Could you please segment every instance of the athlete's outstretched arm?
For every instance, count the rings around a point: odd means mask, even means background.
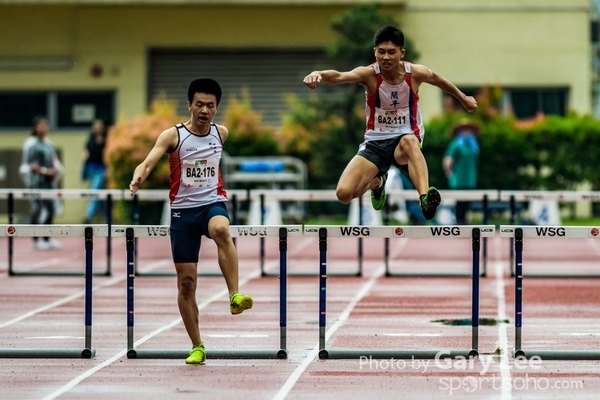
[[[472,96],[467,96],[451,82],[447,79],[424,66],[413,64],[413,79],[417,80],[418,84],[422,82],[430,84],[439,88],[445,92],[455,97],[468,112],[474,112],[477,108],[477,100]]]
[[[331,84],[350,83],[364,83],[370,74],[374,74],[374,70],[370,67],[363,67],[358,67],[350,71],[342,72],[335,70],[312,71],[312,72],[304,78],[303,83],[310,88],[314,90],[317,84],[323,81]]]
[[[137,166],[134,172],[132,180],[129,186],[131,196],[134,195],[156,165],[162,156],[167,153],[167,151],[175,146],[177,142],[177,131],[175,127],[171,127],[160,134],[154,146],[147,156],[144,161]]]

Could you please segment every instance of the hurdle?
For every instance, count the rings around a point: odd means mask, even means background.
[[[92,345],[92,295],[93,271],[93,236],[99,237],[108,235],[108,228],[104,225],[89,226],[79,225],[0,225],[0,237],[26,237],[47,236],[51,237],[80,236],[84,236],[85,240],[85,343],[84,349],[28,349],[8,348],[0,349],[0,358],[90,358],[94,356],[96,352]]]
[[[77,200],[106,199],[106,209],[107,225],[110,227],[112,223],[112,205],[114,200],[118,200],[122,198],[123,194],[123,190],[101,190],[91,189],[87,190],[71,189],[0,189],[0,198],[7,198],[8,224],[14,224],[14,200],[34,200],[38,199],[51,200]],[[19,271],[14,268],[14,246],[13,237],[8,237],[8,276],[80,276],[84,273],[80,271]],[[106,229],[108,230],[106,251],[107,263],[105,271],[93,272],[98,276],[112,276],[112,270],[111,265],[112,251],[110,229]]]
[[[250,200],[256,200],[260,201],[261,217],[261,224],[264,223],[265,207],[265,200],[267,197],[272,200],[279,201],[338,201],[334,190],[275,190],[259,189],[250,191]],[[358,253],[358,265],[356,271],[342,272],[338,272],[329,275],[334,276],[353,276],[360,277],[363,273],[363,239],[359,237],[357,249]],[[271,274],[264,270],[265,260],[265,245],[264,238],[260,239],[260,267],[262,276],[276,276],[276,274]],[[288,273],[288,277],[302,277],[317,276],[317,274],[309,272],[295,272],[293,273]],[[361,199],[356,199],[352,201],[358,201],[359,207],[362,211],[362,203]],[[359,220],[362,224],[362,212],[359,212]]]
[[[448,199],[470,201],[481,201],[483,216],[482,225],[488,225],[489,213],[489,201],[493,201],[499,198],[499,190],[444,190],[440,192],[442,199]],[[421,277],[425,276],[432,277],[462,277],[469,276],[469,274],[453,273],[432,273],[432,274],[392,272],[389,267],[389,244],[390,238],[386,236],[384,244],[385,276],[390,277],[413,277],[417,276]],[[388,197],[388,204],[395,199],[410,200],[415,200],[415,190],[393,190],[387,191]],[[483,237],[482,246],[482,263],[480,273],[481,278],[487,276],[487,250],[488,248],[487,237]],[[389,225],[389,208],[386,203],[384,215],[384,225]]]
[[[517,210],[516,206],[517,202],[525,202],[533,200],[547,200],[561,202],[590,201],[600,201],[600,191],[501,191],[499,196],[502,201],[508,201],[510,205],[510,216],[509,225],[516,225]],[[533,277],[542,278],[546,277],[551,278],[558,277],[581,278],[595,278],[600,277],[600,274],[563,275],[543,274],[528,274],[529,277]],[[511,237],[509,244],[509,270],[511,278],[515,276],[514,263],[514,237]]]
[[[302,225],[276,226],[230,226],[231,237],[245,237],[250,232],[262,237],[279,237],[280,288],[280,314],[279,323],[280,345],[279,349],[263,350],[243,349],[237,350],[217,349],[207,350],[207,356],[213,359],[286,359],[288,354],[287,347],[287,237],[292,236],[302,236]],[[134,282],[135,278],[134,257],[135,237],[151,237],[148,233],[149,226],[139,226],[130,227],[126,226],[113,226],[113,236],[125,236],[127,253],[127,358],[160,359],[185,359],[189,354],[189,350],[149,349],[140,349],[135,347],[134,343]],[[151,229],[163,229],[168,232],[168,226],[158,226]]]
[[[166,190],[143,189],[137,191],[133,198],[124,195],[124,198],[128,198],[132,200],[133,204],[132,217],[134,225],[139,225],[140,220],[139,201],[144,200],[164,201],[165,202],[169,201],[169,192]],[[248,199],[248,192],[245,190],[227,190],[228,196],[231,196],[231,225],[237,225],[238,201],[243,201]],[[152,276],[156,277],[175,276],[175,272],[157,271],[140,271],[137,267],[137,252],[139,248],[137,237],[135,237],[134,263],[135,273],[138,276]],[[199,271],[197,276],[212,277],[222,276],[217,272],[203,272]],[[160,222],[168,228],[168,225],[165,221]],[[236,242],[236,237],[233,237],[234,245]]]
[[[539,228],[528,226],[500,226],[500,236],[513,238],[515,245],[515,337],[515,343],[513,353],[513,357],[523,357],[530,358],[537,355],[543,359],[560,360],[600,360],[600,351],[586,350],[524,350],[522,347],[522,328],[523,306],[522,302],[523,286],[523,278],[530,275],[524,275],[523,270],[523,257],[522,259],[524,238],[535,238],[546,237],[539,234]],[[581,239],[600,239],[600,230],[596,227],[560,227],[548,227],[560,232],[560,238]]]
[[[397,349],[381,350],[359,349],[331,349],[326,347],[326,283],[328,278],[327,269],[327,238],[332,237],[347,237],[346,226],[305,226],[305,236],[319,237],[319,268],[320,272],[319,287],[319,359],[352,359],[364,357],[383,359],[395,358],[404,359],[411,358],[432,359],[438,357],[449,358],[478,356],[479,301],[480,255],[480,237],[493,237],[495,233],[495,227],[491,225],[484,226],[453,226],[453,237],[472,238],[472,292],[471,323],[472,329],[470,349],[446,351],[438,350],[401,350]],[[398,226],[368,227],[364,226],[359,234],[366,238],[440,238],[445,236],[432,235],[431,227],[423,226]]]

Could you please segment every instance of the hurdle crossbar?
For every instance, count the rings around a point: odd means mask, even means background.
[[[92,306],[93,262],[93,236],[100,237],[109,235],[106,226],[60,225],[0,225],[0,237],[25,237],[46,236],[50,237],[63,236],[84,236],[85,240],[85,310],[85,345],[83,349],[36,349],[26,348],[18,349],[14,348],[6,349],[0,349],[0,358],[90,358],[94,356],[96,352],[92,345]]]
[[[140,220],[139,205],[139,200],[169,201],[168,190],[142,189],[144,190],[138,190],[134,196],[123,196],[132,200],[133,206],[132,218],[135,225],[138,225]],[[228,195],[231,199],[231,221],[232,225],[237,225],[237,214],[239,206],[238,201],[248,200],[248,191],[244,190],[227,190]],[[138,269],[138,259],[137,255],[139,250],[138,237],[136,236],[134,240],[135,242],[134,260],[135,274],[138,276],[163,277],[176,275],[174,271],[144,271]],[[210,277],[216,277],[221,276],[221,272],[213,272],[199,271],[197,276]],[[167,221],[161,221],[163,225],[167,225]],[[232,239],[236,244],[236,236]]]
[[[90,189],[86,190],[72,189],[0,189],[0,198],[7,198],[8,221],[10,225],[14,223],[14,200],[35,200],[39,199],[50,200],[81,200],[102,199],[106,199],[106,213],[107,223],[110,228],[112,221],[112,207],[113,201],[122,199],[123,195],[123,190],[104,190]],[[46,270],[32,271],[15,270],[14,265],[14,237],[8,237],[8,276],[79,276],[83,275],[84,271],[50,271]],[[112,243],[110,235],[110,229],[108,229],[106,252],[106,270],[93,273],[98,276],[112,276],[111,260],[112,256]]]
[[[287,236],[302,236],[302,225],[276,226],[258,226],[229,226],[232,237],[244,237],[248,236],[271,237],[279,237],[280,297],[280,319],[279,323],[280,329],[280,347],[274,350],[270,349],[261,350],[253,349],[225,350],[211,350],[207,352],[207,356],[214,359],[286,359],[288,354],[287,346]],[[113,236],[126,236],[127,262],[127,323],[128,327],[127,338],[127,358],[163,358],[167,359],[176,358],[186,358],[190,351],[186,350],[154,349],[140,349],[135,347],[134,334],[134,281],[135,277],[134,258],[135,236],[147,236],[149,231],[147,226],[114,226]],[[168,226],[157,227],[168,233]]]
[[[330,358],[334,359],[367,357],[378,358],[425,358],[448,357],[454,358],[459,356],[468,357],[478,357],[478,339],[479,317],[480,241],[481,237],[493,237],[495,233],[495,226],[457,226],[456,237],[471,238],[472,242],[472,306],[471,310],[472,322],[471,348],[463,350],[403,350],[399,349],[381,350],[357,349],[331,349],[326,347],[326,283],[328,278],[327,269],[327,238],[332,237],[348,237],[348,231],[346,226],[305,226],[305,236],[319,236],[319,268],[320,274],[319,285],[319,357],[323,359]],[[354,232],[366,238],[380,237],[401,238],[399,237],[441,238],[446,236],[432,235],[428,228],[423,226],[389,227],[374,226]]]
[[[523,356],[529,358],[537,355],[543,359],[564,360],[596,360],[600,359],[600,351],[584,350],[526,350],[522,348],[523,287],[523,277],[531,275],[524,275],[523,270],[523,248],[524,238],[532,238],[549,237],[541,234],[540,227],[524,226],[510,226],[500,226],[500,237],[513,237],[515,245],[515,327],[515,344],[513,352],[514,357]],[[583,239],[600,239],[600,231],[598,227],[559,227],[542,227],[546,229],[552,228],[543,232],[558,232],[560,238]]]

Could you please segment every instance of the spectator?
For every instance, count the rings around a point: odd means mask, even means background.
[[[455,190],[471,190],[477,188],[477,183],[479,152],[479,147],[477,138],[480,133],[480,126],[466,119],[461,121],[451,129],[453,138],[447,147],[443,160],[443,168],[448,180],[449,188]],[[469,201],[456,201],[456,224],[467,224],[466,216],[469,206]]]
[[[104,150],[106,145],[107,133],[107,129],[103,120],[97,119],[93,122],[91,131],[84,150],[84,162],[82,174],[82,179],[85,181],[90,180],[90,189],[104,189],[106,185],[106,165],[104,159]],[[84,224],[89,224],[97,213],[99,209],[105,209],[105,202],[98,199],[91,199],[85,212]]]
[[[32,128],[32,135],[23,143],[23,160],[21,164],[20,171],[26,187],[30,189],[50,189],[55,188],[63,173],[63,167],[57,156],[53,143],[47,136],[49,132],[49,120],[43,116],[38,116],[33,119]],[[51,199],[33,199],[31,205],[30,224],[52,224],[57,210],[56,200]],[[55,249],[62,247],[59,242],[48,237],[41,239],[34,237],[35,248],[40,250]]]

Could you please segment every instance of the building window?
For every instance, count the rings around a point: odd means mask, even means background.
[[[10,92],[0,93],[0,127],[30,127],[33,118],[37,115],[46,115],[48,108],[47,95],[44,93],[12,93]]]
[[[557,89],[514,89],[510,90],[510,103],[515,116],[519,119],[525,119],[533,117],[540,112],[546,115],[558,115],[562,116],[566,115],[567,97],[567,89],[555,88]]]
[[[478,97],[485,93],[486,96],[490,96],[490,103],[501,109],[503,114],[513,113],[516,118],[521,119],[526,119],[534,117],[537,113],[542,113],[546,115],[554,115],[565,116],[567,112],[568,90],[567,88],[471,88],[460,88],[467,95]],[[444,111],[459,111],[463,109],[459,101],[452,96],[444,93]]]
[[[83,93],[57,93],[57,112],[58,116],[57,120],[59,128],[72,127],[89,127],[94,119],[102,119],[110,126],[114,121],[113,93],[109,92],[105,93],[92,93],[87,92]]]
[[[75,92],[62,91],[58,92],[18,92],[0,91],[0,129],[30,128],[32,120],[36,115],[47,115],[52,129],[63,129],[89,127],[94,119],[100,118],[110,125],[115,121],[115,94],[111,91],[97,91]]]

